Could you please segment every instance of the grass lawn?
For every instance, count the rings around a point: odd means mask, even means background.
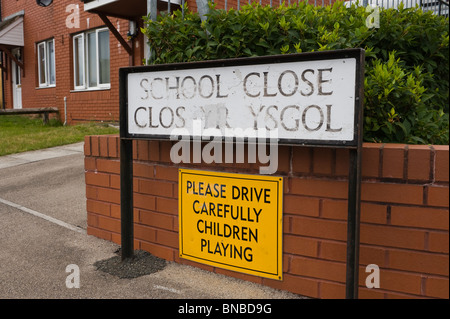
[[[42,119],[39,118],[35,119],[23,116],[5,115],[0,117],[0,156],[16,153],[75,143],[83,141],[86,135],[118,134],[120,130],[103,124],[94,123],[69,126],[63,126],[58,120],[50,120],[48,125],[44,125]]]

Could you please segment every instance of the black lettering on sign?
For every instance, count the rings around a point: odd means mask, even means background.
[[[226,185],[224,184],[218,184],[216,183],[212,185],[208,183],[207,182],[206,186],[204,182],[197,182],[189,181],[190,180],[186,181],[187,193],[190,194],[198,195],[203,196],[208,196],[218,198],[218,197],[222,198],[226,198]]]
[[[259,190],[255,187],[251,187],[249,188],[244,186],[240,187],[232,185],[232,199],[239,199],[252,202],[254,201],[259,202],[261,202],[263,198],[264,203],[270,203],[270,193],[269,195],[270,189],[262,188],[259,189]]]
[[[202,252],[205,251],[210,254],[214,255],[218,255],[235,259],[244,259],[249,262],[253,261],[252,247],[245,247],[222,242],[212,242],[208,240],[202,238],[200,243],[201,247],[200,247]]]

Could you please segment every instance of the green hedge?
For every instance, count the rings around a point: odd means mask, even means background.
[[[227,11],[216,9],[212,5],[207,20],[202,22],[197,13],[185,11],[184,19],[180,10],[170,15],[162,13],[154,23],[146,18],[146,27],[142,29],[153,49],[153,53],[150,63],[155,64],[295,53],[361,47],[366,50],[364,115],[364,141],[421,144],[449,144],[449,81],[448,77],[449,63],[449,51],[448,18],[440,17],[416,8],[380,9],[379,28],[369,27],[374,12],[366,11],[365,7],[353,5],[347,9],[341,1],[325,7],[309,5],[305,2],[288,6],[272,7],[254,4],[244,6],[238,11],[232,9]]]

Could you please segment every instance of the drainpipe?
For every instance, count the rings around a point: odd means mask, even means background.
[[[4,86],[4,73],[2,69],[1,72],[1,80],[0,78],[1,84],[1,88],[2,104],[2,108],[4,109],[6,108],[5,103]],[[0,59],[2,64],[2,66],[5,61],[3,59],[3,51],[0,51]],[[1,0],[0,1],[0,23],[2,20],[2,5]]]
[[[64,111],[65,117],[64,126],[66,126],[67,122],[67,98],[65,95],[64,100]]]
[[[6,109],[5,100],[5,96],[4,91],[5,93],[4,86],[4,82],[5,78],[4,77],[4,73],[2,69],[1,72],[1,80],[0,78],[1,83],[1,87],[2,103],[2,108],[5,109]],[[0,51],[0,55],[1,57],[0,59],[2,64],[4,63],[3,58],[3,53],[4,52]]]
[[[157,0],[147,0],[147,17],[149,14],[152,21],[156,21],[157,17]],[[144,36],[145,47],[144,56],[146,61],[146,65],[150,64],[151,57],[152,53],[151,48],[147,41],[145,41],[145,37]]]

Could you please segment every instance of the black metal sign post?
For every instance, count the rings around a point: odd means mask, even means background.
[[[176,71],[182,75],[183,71],[192,72],[198,69],[203,70],[233,66],[238,68],[242,66],[263,65],[293,62],[309,62],[338,59],[355,59],[355,89],[353,102],[354,106],[354,122],[352,136],[352,140],[305,139],[286,137],[278,138],[278,144],[304,146],[345,148],[349,150],[348,205],[347,236],[346,299],[358,299],[359,257],[360,197],[361,189],[361,170],[364,81],[364,49],[347,49],[345,50],[327,51],[286,55],[196,62],[121,68],[119,72],[120,128],[120,144],[121,230],[122,260],[133,258],[133,143],[133,139],[170,140],[170,134],[163,132],[145,131],[141,133],[130,133],[129,124],[134,120],[140,128],[145,127],[137,122],[137,114],[139,110],[146,114],[142,105],[128,105],[130,96],[129,95],[129,75],[136,73],[146,73],[156,75],[155,80],[162,82],[162,74],[167,71],[171,72]],[[135,107],[134,114],[129,114],[129,107]],[[191,73],[185,77],[192,79]],[[169,107],[163,103],[165,108]]]
[[[355,137],[356,141],[356,147],[349,150],[349,166],[348,189],[348,206],[347,229],[347,241],[346,294],[346,299],[358,299],[359,269],[360,217],[361,182],[362,178],[361,171],[363,127],[363,110],[364,88],[364,64],[365,58],[364,51],[361,51],[357,64],[355,94],[355,129],[358,131]]]
[[[134,241],[133,212],[133,141],[127,135],[128,130],[127,115],[127,78],[123,69],[119,69],[119,82],[120,124],[120,192],[121,214],[121,253],[122,261],[133,257],[134,253]]]
[[[357,299],[358,297],[359,260],[359,249],[360,201],[361,175],[361,148],[350,150],[350,165],[348,187],[348,208],[347,231],[347,257],[346,280],[346,298],[351,299]]]

